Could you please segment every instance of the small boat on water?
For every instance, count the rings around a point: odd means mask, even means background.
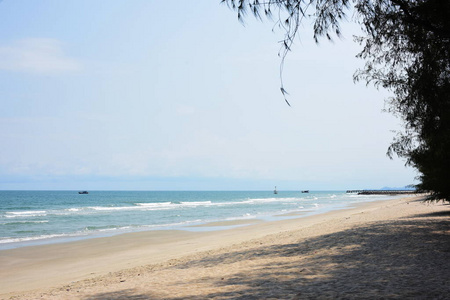
[[[88,191],[79,191],[78,194],[88,194]]]
[[[309,193],[309,190],[302,190],[304,191],[300,191],[303,193]]]
[[[278,193],[275,185],[274,194],[278,194]]]

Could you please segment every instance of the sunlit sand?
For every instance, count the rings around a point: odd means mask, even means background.
[[[0,252],[0,290],[3,298],[36,299],[245,299],[361,298],[445,298],[450,292],[450,288],[446,282],[450,269],[449,232],[450,205],[430,204],[419,201],[417,197],[399,199],[361,204],[354,208],[307,217],[273,222],[261,222],[227,230],[206,232],[158,231],[135,233],[63,244],[28,247]]]

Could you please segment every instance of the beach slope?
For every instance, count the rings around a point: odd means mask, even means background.
[[[354,299],[382,298],[399,299],[446,299],[450,293],[450,286],[446,283],[450,272],[450,206],[441,203],[433,204],[425,203],[418,198],[406,198],[361,204],[354,208],[303,218],[273,222],[264,222],[227,230],[212,232],[147,232],[62,244],[0,251],[0,294],[3,299],[249,299],[333,299],[337,298]]]

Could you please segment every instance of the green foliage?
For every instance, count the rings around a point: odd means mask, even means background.
[[[249,9],[258,18],[265,16],[272,18],[275,11],[279,17],[276,22],[285,32],[285,37],[280,55],[284,58],[290,49],[301,22],[305,19],[313,19],[314,38],[317,42],[322,35],[331,40],[331,34],[340,35],[340,22],[344,20],[352,5],[365,36],[355,38],[363,48],[358,56],[366,61],[365,67],[355,73],[355,81],[361,80],[392,91],[394,95],[388,102],[389,111],[401,118],[404,123],[404,130],[398,133],[388,151],[390,158],[395,154],[406,159],[408,164],[416,168],[420,172],[418,189],[431,192],[430,199],[450,201],[450,39],[450,1],[446,0],[278,0],[268,0],[264,2],[245,0],[222,0],[238,12],[238,17],[241,21]]]
[[[389,100],[389,110],[404,120],[404,131],[398,133],[388,151],[391,158],[394,153],[407,159],[407,163],[417,168],[421,174],[418,188],[431,192],[430,199],[436,200],[443,199],[450,201],[450,161],[448,157],[450,134],[450,2],[439,0],[408,1],[402,0],[385,1],[365,1],[357,4],[357,10],[361,16],[363,28],[368,35],[358,40],[364,47],[359,56],[366,60],[365,68],[357,73],[355,78],[391,90],[395,96]]]

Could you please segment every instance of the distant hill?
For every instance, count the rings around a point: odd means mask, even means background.
[[[384,187],[379,190],[415,190],[415,188],[413,187],[406,186],[404,187]]]

